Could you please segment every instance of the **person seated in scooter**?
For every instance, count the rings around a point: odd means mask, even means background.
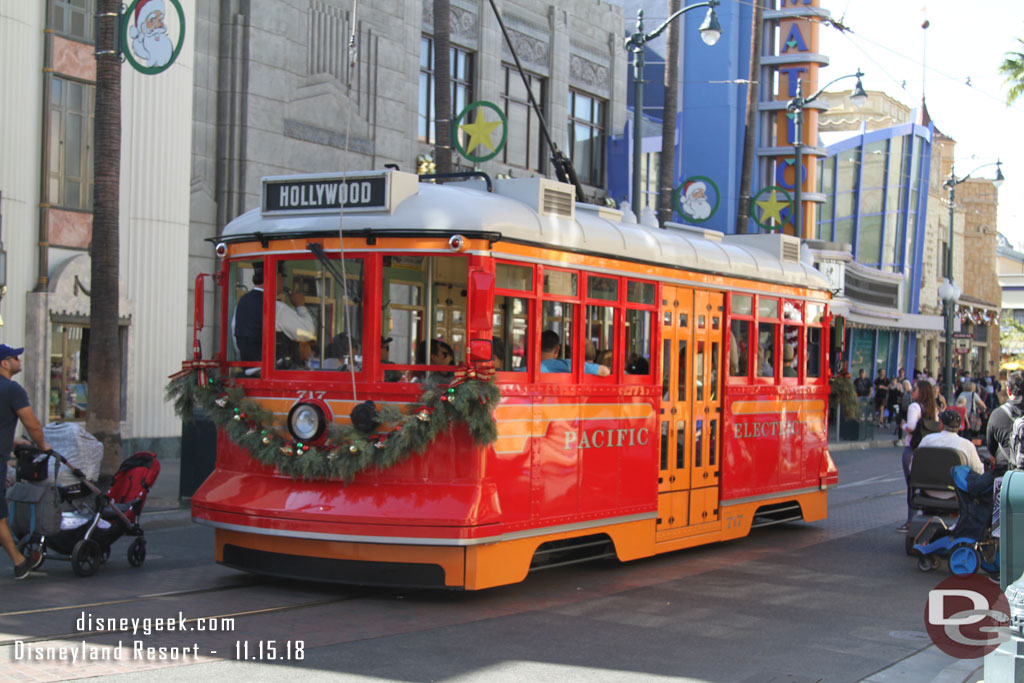
[[[939,414],[939,420],[943,426],[942,431],[926,435],[920,440],[919,449],[927,447],[950,448],[960,451],[964,456],[967,464],[971,470],[979,474],[984,473],[984,467],[977,452],[975,445],[969,440],[961,437],[957,434],[962,424],[961,414],[954,410],[946,410]],[[917,451],[915,451],[915,459],[917,456]]]

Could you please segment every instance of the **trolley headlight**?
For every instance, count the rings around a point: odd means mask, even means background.
[[[306,442],[317,441],[323,434],[327,425],[326,417],[322,409],[314,403],[298,403],[290,410],[287,421],[289,432],[297,441]]]

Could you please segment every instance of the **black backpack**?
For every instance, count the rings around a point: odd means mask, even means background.
[[[936,433],[942,430],[942,424],[937,420],[930,419],[922,416],[918,421],[914,431],[912,432],[910,445],[912,449],[916,449],[925,435]]]

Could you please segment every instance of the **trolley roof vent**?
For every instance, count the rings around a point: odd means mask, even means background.
[[[571,220],[575,219],[575,192],[572,186],[544,178],[526,178],[522,179],[495,179],[495,193],[518,200],[526,204],[542,215],[551,216]]]
[[[773,234],[739,235],[727,235],[726,239],[728,243],[752,247],[773,255],[783,262],[796,264],[800,263],[801,242],[799,238],[789,235],[775,233]]]

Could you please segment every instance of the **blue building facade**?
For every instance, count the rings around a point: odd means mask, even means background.
[[[749,76],[752,5],[744,3],[725,3],[716,9],[723,32],[715,46],[708,46],[700,39],[698,30],[707,12],[703,8],[685,13],[678,21],[681,25],[680,46],[680,95],[677,103],[674,186],[679,187],[687,179],[700,176],[708,187],[708,200],[719,207],[701,226],[729,233],[735,232],[739,179],[745,119],[746,86]],[[661,38],[648,44],[645,51],[643,140],[641,153],[648,155],[643,166],[645,170],[657,168],[661,162],[661,128],[664,98],[665,40]],[[633,122],[631,117],[622,136],[609,138],[608,159],[608,194],[618,203],[629,200],[632,168]],[[645,31],[652,31],[666,18],[665,2],[645,2]],[[643,179],[648,201],[656,208],[656,176],[652,171]],[[636,13],[635,7],[625,6],[627,30],[634,30]],[[633,71],[630,62],[628,90],[632,109]],[[673,220],[684,220],[677,212]]]
[[[831,278],[837,293],[833,310],[847,321],[842,359],[855,375],[862,367],[872,377],[878,369],[916,368],[919,331],[940,331],[940,317],[921,313],[920,284],[927,240],[926,221],[934,126],[908,123],[873,131],[862,130],[827,147],[827,155],[819,161],[819,191],[824,198],[817,211],[818,241],[812,244],[819,267]]]
[[[725,3],[717,8],[723,32],[718,44],[709,47],[701,41],[698,30],[706,11],[693,10],[681,16],[680,81],[674,159],[676,197],[685,195],[692,182],[702,183],[714,212],[699,220],[675,210],[673,220],[736,234],[748,85],[753,79],[758,95],[749,221],[740,229],[750,233],[780,229],[793,235],[791,207],[781,210],[782,225],[766,224],[756,202],[777,195],[787,202],[799,177],[803,179],[803,235],[815,264],[833,281],[837,320],[834,336],[845,341],[832,357],[837,370],[846,362],[855,373],[860,366],[872,375],[882,367],[892,376],[901,367],[910,372],[919,361],[922,334],[934,336],[941,330],[942,317],[921,308],[922,265],[928,238],[925,226],[934,127],[929,123],[900,123],[884,129],[855,131],[826,147],[818,137],[818,120],[828,108],[829,97],[822,97],[804,109],[803,143],[804,169],[798,174],[794,162],[795,126],[785,107],[800,80],[805,97],[819,90],[818,69],[827,67],[828,57],[818,53],[819,22],[808,18],[828,14],[816,0],[773,0],[764,12],[760,69],[751,80],[749,69],[753,7],[747,3]],[[657,170],[660,162],[665,40],[649,42],[646,57],[642,155],[644,202],[656,208]],[[630,198],[633,134],[631,119],[622,137],[609,139],[608,194],[619,203]],[[666,16],[665,2],[644,2],[646,31],[654,30]],[[628,31],[634,30],[637,2],[623,3]],[[822,74],[821,83],[842,74]],[[632,93],[632,66],[630,62],[628,91]]]

